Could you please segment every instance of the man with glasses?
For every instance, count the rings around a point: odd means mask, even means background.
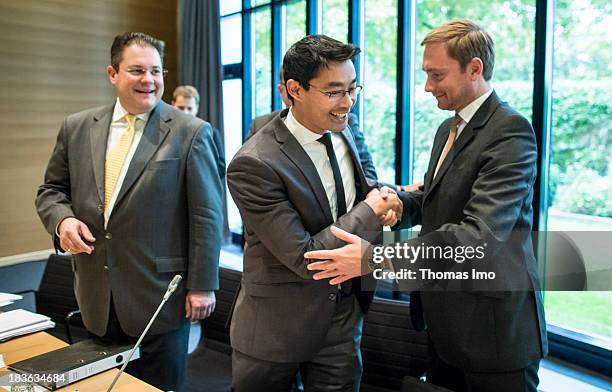
[[[348,112],[348,127],[352,134],[359,155],[359,159],[366,177],[373,181],[377,181],[378,178],[372,157],[365,142],[365,138],[359,127],[359,121],[358,116],[351,112]],[[262,115],[257,117],[252,121],[247,138],[247,140],[282,111],[278,110],[271,113]],[[287,94],[283,70],[281,65],[279,76],[279,83],[277,87],[282,100],[286,107],[290,107],[292,104]],[[361,91],[361,86],[358,87]]]
[[[401,215],[401,204],[395,194],[386,189],[374,190],[365,177],[348,123],[348,115],[360,92],[353,63],[360,49],[322,35],[307,36],[294,44],[285,55],[283,65],[287,91],[292,104],[245,142],[230,164],[228,170],[228,186],[240,211],[245,229],[244,271],[231,325],[233,387],[236,392],[253,391],[289,391],[299,370],[305,390],[357,391],[361,373],[360,339],[363,316],[371,301],[372,293],[361,289],[363,281],[356,279],[331,288],[327,283],[313,281],[304,256],[305,251],[340,246],[329,230],[332,224],[358,233],[372,241],[380,235],[381,224],[394,224]]]
[[[104,342],[134,344],[154,313],[171,279],[177,274],[183,275],[183,281],[158,316],[142,343],[139,360],[129,363],[128,372],[163,390],[181,390],[185,376],[189,320],[205,319],[214,309],[214,290],[218,289],[218,262],[221,240],[221,183],[216,169],[217,156],[209,124],[179,111],[161,101],[164,88],[163,42],[142,33],[126,33],[116,37],[111,48],[111,64],[107,69],[109,80],[115,87],[117,99],[113,104],[70,115],[64,120],[45,174],[44,184],[39,187],[36,204],[41,220],[53,238],[56,250],[71,253],[75,279],[75,291],[84,324],[90,333]]]

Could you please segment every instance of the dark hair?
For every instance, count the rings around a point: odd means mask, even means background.
[[[283,65],[284,80],[295,79],[306,90],[310,89],[309,82],[316,77],[323,68],[328,67],[330,63],[338,62],[353,61],[360,52],[359,48],[351,44],[345,44],[339,41],[324,35],[311,35],[303,38],[291,46],[284,56]],[[290,99],[293,101],[291,94],[288,94]]]
[[[127,47],[133,44],[136,44],[143,47],[148,46],[155,48],[159,54],[163,65],[164,42],[144,33],[138,32],[127,32],[115,37],[111,49],[111,65],[117,72],[119,69],[119,65],[122,59],[123,50]]]

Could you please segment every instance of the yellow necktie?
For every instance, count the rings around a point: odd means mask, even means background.
[[[451,126],[448,138],[446,143],[441,154],[434,173],[434,178],[436,177],[441,166],[444,160],[448,154],[456,138],[458,131],[458,127],[462,120],[460,116],[456,114]]]
[[[131,114],[127,114],[125,118],[128,124],[127,128],[121,137],[118,143],[106,157],[105,166],[105,212],[108,210],[109,204],[117,183],[118,178],[134,138],[136,117]]]

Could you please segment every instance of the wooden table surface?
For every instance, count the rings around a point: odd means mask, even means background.
[[[35,333],[12,339],[4,343],[0,343],[0,353],[4,358],[5,365],[9,365],[35,356],[67,346],[68,344],[56,338],[45,332]],[[115,368],[66,386],[56,391],[62,392],[73,392],[77,390],[80,392],[106,392],[113,379],[119,370]],[[160,391],[160,390],[126,373],[124,373],[119,379],[112,391],[121,392],[139,392]],[[6,371],[7,367],[2,367],[0,371]],[[0,387],[1,392],[6,390]]]

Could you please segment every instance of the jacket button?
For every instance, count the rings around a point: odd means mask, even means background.
[[[112,239],[112,235],[111,233],[107,233],[106,232],[105,237],[107,240],[111,240]]]
[[[109,270],[109,267],[106,265],[104,265],[103,269],[104,267],[104,270]]]
[[[328,299],[331,301],[334,301],[336,298],[337,294],[335,293],[331,293],[328,295]]]
[[[103,212],[104,210],[104,208],[102,204],[100,204],[97,206],[97,210],[100,212]]]

